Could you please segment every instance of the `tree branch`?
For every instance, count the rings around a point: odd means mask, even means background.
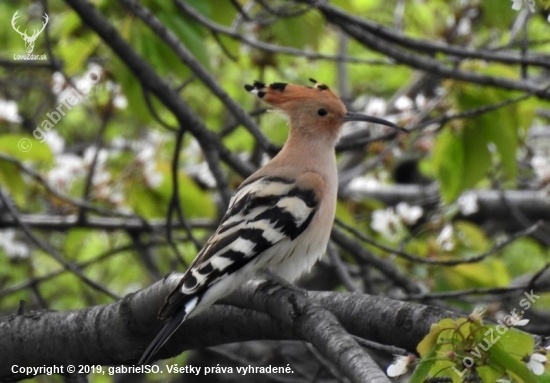
[[[308,298],[296,296],[294,291],[279,287],[273,292],[265,288],[257,289],[257,283],[248,283],[220,305],[215,305],[196,317],[188,320],[159,353],[158,358],[168,358],[189,349],[257,339],[305,339],[310,341],[340,367],[345,366],[355,373],[353,380],[365,373],[365,358],[346,332],[381,343],[412,350],[428,331],[430,324],[455,314],[437,308],[354,293],[310,292]],[[135,363],[161,325],[157,318],[157,313],[168,293],[176,286],[181,274],[174,274],[143,290],[130,294],[114,303],[63,312],[40,311],[0,318],[0,336],[3,346],[0,350],[0,381],[15,381],[26,377],[11,372],[12,365],[27,367],[81,365],[111,365]],[[324,323],[323,327],[315,328],[318,323]],[[242,308],[226,306],[230,303]],[[372,365],[366,369],[372,372]]]

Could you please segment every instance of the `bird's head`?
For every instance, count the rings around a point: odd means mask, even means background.
[[[402,128],[388,121],[378,118],[348,111],[342,101],[325,85],[314,80],[310,79],[314,86],[305,86],[283,83],[276,83],[266,84],[256,81],[251,85],[245,85],[245,89],[284,114],[289,118],[292,129],[311,137],[325,133],[337,139],[343,123],[350,121],[366,121],[386,125],[398,129]]]

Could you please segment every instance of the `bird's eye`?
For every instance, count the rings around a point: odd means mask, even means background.
[[[317,113],[319,116],[323,116],[327,115],[327,113],[326,109],[322,108],[321,108],[319,109],[318,109]]]

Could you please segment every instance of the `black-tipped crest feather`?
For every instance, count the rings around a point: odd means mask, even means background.
[[[288,83],[276,82],[274,83],[269,84],[269,88],[275,90],[284,91]]]

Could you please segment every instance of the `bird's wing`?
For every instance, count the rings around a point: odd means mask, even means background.
[[[169,319],[143,354],[138,364],[147,364],[198,305],[209,288],[222,279],[240,270],[266,250],[285,239],[294,240],[308,227],[318,207],[322,192],[319,188],[321,177],[313,173],[305,173],[294,179],[278,177],[261,177],[244,183],[231,199],[229,207],[218,228],[195,259],[177,286],[169,295],[159,313],[160,320]]]
[[[229,207],[218,228],[198,255],[175,289],[168,297],[159,315],[161,319],[170,317],[191,299],[193,299],[191,310],[198,305],[203,293],[220,279],[241,269],[260,254],[277,243],[285,239],[294,240],[307,228],[315,213],[319,202],[319,192],[304,178],[320,176],[306,173],[295,179],[290,179],[279,177],[261,177],[242,185],[231,199]]]

